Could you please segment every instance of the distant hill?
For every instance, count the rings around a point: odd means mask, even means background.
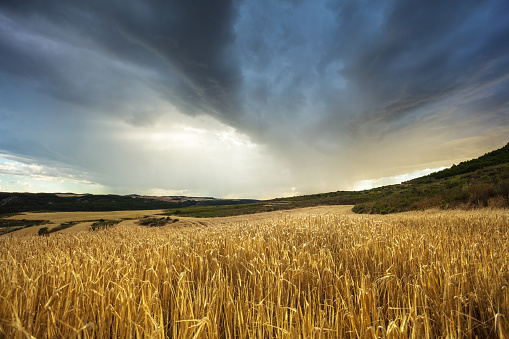
[[[431,208],[442,208],[509,207],[509,144],[473,160],[466,161],[447,169],[397,185],[392,185],[361,191],[341,191],[259,201],[247,199],[234,200],[205,197],[196,198],[175,196],[169,197],[101,195],[55,194],[42,193],[38,194],[24,193],[0,193],[0,214],[16,213],[31,211],[102,211],[123,210],[166,209],[169,215],[204,217],[213,217],[228,216],[323,205],[355,205],[352,210],[357,213],[377,213],[382,214]]]
[[[238,204],[252,203],[258,201],[253,199],[216,199],[212,198],[175,196],[169,197],[149,196],[129,195],[131,196],[111,195],[76,194],[68,193],[0,193],[0,215],[24,212],[45,211],[103,211],[126,210],[137,210],[160,209],[179,208],[193,206],[229,205]]]
[[[256,203],[239,206],[193,207],[169,210],[168,214],[187,216],[205,217],[226,216],[323,205],[355,205],[353,211],[357,213],[371,213],[382,214],[431,208],[469,208],[490,206],[495,207],[509,207],[509,144],[499,149],[488,153],[476,159],[466,161],[447,169],[397,185],[392,185],[361,191],[341,191],[262,201]]]
[[[509,163],[509,143],[504,146],[504,147],[485,154],[475,159],[459,163],[458,165],[454,165],[450,168],[448,168],[438,172],[432,173],[427,176],[423,178],[428,178],[441,179],[468,173],[474,172],[478,170],[507,163]],[[422,178],[418,178],[408,182],[411,183],[416,183],[423,179]]]
[[[445,209],[450,208],[501,207],[509,207],[509,142],[507,145],[477,158],[454,165],[450,168],[408,181],[400,185],[382,187],[377,189],[382,196],[374,197],[367,202],[356,204],[352,211],[359,213],[388,213],[436,207]]]

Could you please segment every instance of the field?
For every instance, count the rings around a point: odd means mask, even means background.
[[[133,220],[126,220],[111,228],[95,231],[58,232],[47,236],[19,236],[12,233],[0,237],[0,337],[9,338],[267,338],[482,338],[509,338],[509,211],[504,209],[487,209],[470,211],[434,210],[386,215],[355,215],[344,213],[350,208],[329,206],[301,210],[215,219],[184,218],[165,227],[141,227]],[[26,219],[35,215],[16,216]]]
[[[72,227],[56,232],[57,233],[74,233],[78,231],[85,231],[90,229],[92,223],[99,220],[136,220],[146,216],[156,216],[164,212],[161,210],[135,210],[133,211],[94,212],[58,212],[36,213],[24,213],[7,218],[9,220],[42,220],[47,221],[41,225],[21,228],[14,231],[10,230],[12,235],[37,235],[40,228],[45,227],[51,229],[55,228],[64,223],[74,223]]]

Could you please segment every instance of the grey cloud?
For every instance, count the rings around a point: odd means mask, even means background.
[[[509,26],[503,25],[495,35],[489,27],[491,20],[503,22],[502,17],[509,12],[506,2],[479,2],[475,1],[456,3],[431,1],[418,3],[401,1],[394,4],[393,9],[387,13],[382,29],[383,37],[366,48],[360,47],[356,58],[346,66],[345,72],[363,93],[365,97],[373,98],[373,104],[368,109],[369,115],[397,118],[409,113],[414,109],[443,98],[469,86],[476,85],[471,83],[472,78],[481,70],[499,58],[507,59],[508,47],[502,47],[498,38],[492,36],[509,36]],[[507,72],[507,68],[501,67],[500,71]],[[494,71],[487,69],[487,74]]]
[[[504,1],[430,2],[395,1],[383,4],[364,1],[347,1],[327,6],[320,2],[304,2],[300,6],[287,8],[282,12],[272,11],[270,3],[246,4],[247,10],[238,30],[245,35],[239,39],[243,65],[254,73],[245,80],[244,90],[249,102],[246,110],[252,110],[254,115],[270,124],[275,115],[287,124],[290,131],[302,126],[301,114],[315,115],[319,126],[338,131],[337,136],[352,133],[369,124],[397,122],[423,108],[479,86],[482,78],[502,80],[507,73],[508,47],[502,40],[509,38],[509,26],[505,18],[509,12],[508,4]],[[319,17],[321,22],[313,21]]]
[[[32,31],[36,30],[72,47],[83,48],[84,53],[89,48],[132,65],[152,70],[154,74],[151,85],[174,104],[179,106],[187,113],[211,114],[226,120],[231,119],[236,106],[234,96],[230,94],[235,91],[238,80],[234,58],[227,51],[233,41],[232,24],[234,8],[229,0],[203,3],[198,1],[152,1],[129,3],[115,1],[106,3],[97,1],[88,2],[72,1],[67,2],[49,1],[42,4],[36,1],[3,2],[4,11],[20,22],[18,26],[33,26]],[[50,53],[42,47],[32,52],[26,50],[34,47],[9,45],[5,38],[1,40],[7,53],[1,58],[7,60],[0,69],[39,81],[44,89],[60,99],[72,102],[101,99],[101,94],[83,90],[74,79],[83,77],[80,71],[98,73],[97,78],[83,79],[87,83],[96,86],[109,81],[102,74],[121,77],[126,75],[102,70],[101,64],[89,65],[85,56]],[[82,68],[60,70],[63,64],[57,60],[60,55],[70,61],[83,62]],[[106,93],[114,93],[116,88],[109,88]],[[62,31],[70,32],[67,36]],[[95,60],[99,63],[104,60]]]
[[[5,11],[45,33],[69,44],[68,48],[84,46],[84,56],[74,55],[80,51],[69,51],[61,57],[80,63],[71,68],[59,59],[58,52],[30,54],[27,50],[31,47],[12,44],[3,36],[2,70],[39,80],[44,91],[62,100],[89,105],[111,100],[122,102],[132,97],[131,92],[108,84],[132,82],[133,74],[113,67],[104,60],[109,55],[131,67],[141,67],[153,71],[146,84],[188,114],[210,114],[249,133],[270,139],[270,125],[276,121],[286,122],[288,136],[297,129],[305,130],[310,120],[306,115],[315,115],[316,126],[342,120],[341,126],[360,126],[363,122],[396,121],[429,104],[439,101],[481,81],[507,71],[508,47],[504,42],[509,34],[509,28],[504,17],[509,11],[505,1],[468,1],[456,3],[436,1],[418,2],[396,1],[381,4],[364,1],[328,2],[301,1],[297,2],[239,2],[221,1],[204,4],[198,1],[154,1],[127,3],[121,2],[57,2],[16,1],[4,3]],[[98,49],[99,56],[87,56],[87,48]],[[127,121],[144,115],[143,110],[135,114],[128,113]],[[80,74],[80,64],[84,70],[91,70],[90,74]],[[70,31],[67,35],[58,31],[56,27]],[[94,85],[84,89],[82,83]],[[95,57],[94,64],[87,62]]]
[[[156,111],[144,111],[142,112],[138,112],[134,113],[130,116],[127,117],[125,121],[130,125],[136,127],[151,127],[155,125],[161,115],[161,113]]]
[[[196,106],[200,111],[215,114],[231,114],[234,104],[231,99],[230,93],[235,91],[237,80],[236,69],[233,63],[234,59],[227,54],[229,45],[233,44],[233,35],[231,31],[231,24],[233,17],[233,10],[231,2],[227,1],[208,2],[204,4],[198,1],[192,1],[180,2],[152,1],[145,2],[140,10],[133,8],[128,11],[112,10],[111,15],[121,33],[129,40],[155,53],[165,62],[169,72],[177,74],[180,82],[176,89],[183,102],[190,106]]]

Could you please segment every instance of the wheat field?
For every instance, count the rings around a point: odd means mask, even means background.
[[[206,227],[149,228],[127,223],[105,230],[47,236],[0,236],[0,337],[7,338],[434,338],[509,338],[509,213],[505,210],[481,210],[477,211],[430,211],[381,216],[326,214],[296,216],[282,215],[269,220],[245,221]]]

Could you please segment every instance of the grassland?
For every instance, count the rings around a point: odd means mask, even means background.
[[[348,215],[340,214],[274,215],[273,219],[248,220],[191,227],[141,227],[130,220],[105,230],[67,234],[55,234],[45,237],[31,236],[19,237],[7,235],[0,237],[0,336],[6,338],[128,338],[418,338],[509,338],[509,211],[486,209],[473,211],[431,211],[384,215]]]

